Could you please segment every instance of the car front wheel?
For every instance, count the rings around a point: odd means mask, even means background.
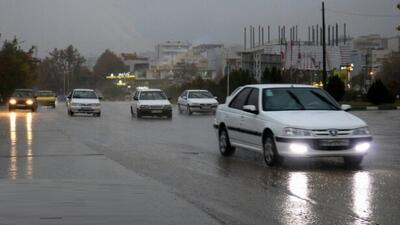
[[[264,138],[263,147],[263,156],[265,163],[269,166],[275,166],[281,164],[282,160],[282,159],[279,155],[276,148],[275,142],[272,136],[270,135],[269,135]]]
[[[233,155],[235,151],[235,148],[231,146],[228,134],[225,128],[224,128],[220,130],[219,135],[219,149],[222,156],[228,157]]]
[[[142,118],[142,117],[141,113],[139,109],[138,108],[136,114],[137,118]]]

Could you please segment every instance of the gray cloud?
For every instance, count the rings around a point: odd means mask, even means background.
[[[250,24],[259,25],[272,25],[273,36],[277,31],[277,26],[282,24],[291,25],[296,24],[300,26],[301,34],[304,40],[307,25],[320,23],[320,13],[321,1],[315,0],[215,0],[140,0],[22,0],[0,0],[0,32],[6,37],[16,36],[26,41],[26,45],[39,45],[40,55],[44,55],[54,47],[62,48],[69,44],[75,45],[87,56],[96,55],[108,48],[118,52],[152,50],[155,43],[165,40],[179,39],[192,41],[197,43],[206,42],[222,42],[227,44],[242,43],[242,28]],[[377,33],[387,36],[397,35],[395,28],[400,22],[400,18],[364,17],[327,12],[327,22],[332,23],[348,23],[350,35],[358,35],[372,33]],[[395,15],[400,14],[395,8],[397,0],[326,0],[327,9],[367,14],[378,14]]]

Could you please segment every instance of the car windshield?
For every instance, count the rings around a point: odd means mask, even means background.
[[[73,96],[73,98],[86,99],[97,99],[97,96],[95,92],[93,91],[74,91]]]
[[[159,91],[144,91],[146,92],[141,92],[140,96],[140,100],[166,100],[167,98],[165,94],[163,92]]]
[[[32,97],[34,96],[33,91],[27,90],[25,91],[21,90],[17,90],[19,91],[15,91],[13,95],[13,97],[24,98],[28,97]]]
[[[340,110],[338,103],[327,93],[324,90],[316,88],[275,88],[271,89],[263,89],[263,111],[279,111],[302,110]]]
[[[49,91],[39,91],[37,95],[39,97],[54,97],[55,95],[53,92]]]
[[[190,92],[189,93],[188,98],[202,99],[207,98],[213,98],[213,96],[210,92],[206,91],[192,91]]]

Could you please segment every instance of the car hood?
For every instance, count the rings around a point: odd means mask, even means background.
[[[288,127],[310,129],[352,129],[367,126],[365,122],[357,117],[351,114],[344,111],[285,111],[263,112],[270,118],[276,122]]]
[[[99,103],[101,102],[97,99],[74,99],[76,98],[72,99],[71,103],[87,104],[94,104]]]
[[[142,100],[138,103],[141,105],[170,105],[170,102],[167,100]]]
[[[216,99],[212,98],[206,98],[202,99],[188,99],[188,103],[204,104],[218,104],[218,101]]]

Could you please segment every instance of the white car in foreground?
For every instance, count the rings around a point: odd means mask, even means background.
[[[194,112],[203,113],[215,113],[216,109],[218,105],[218,101],[216,99],[209,91],[205,90],[186,90],[179,96],[178,101],[178,110],[181,114],[184,110],[185,111],[190,115]]]
[[[272,166],[281,163],[284,157],[343,157],[345,164],[349,166],[356,166],[360,164],[364,156],[368,153],[372,139],[366,123],[357,117],[347,112],[351,106],[345,105],[340,106],[328,93],[321,89],[306,85],[248,85],[241,88],[228,98],[227,102],[218,107],[214,126],[218,135],[220,153],[224,156],[232,156],[236,147],[239,147],[262,152],[267,165]]]
[[[164,116],[172,120],[172,108],[171,104],[169,100],[163,91],[159,89],[140,89],[133,93],[133,100],[130,109],[132,116],[136,115],[137,118],[141,118],[144,116],[156,116],[160,117]]]
[[[90,89],[75,89],[69,94],[67,103],[68,115],[73,116],[77,113],[92,114],[95,116],[100,117],[101,115],[101,104],[99,98],[94,90]]]

